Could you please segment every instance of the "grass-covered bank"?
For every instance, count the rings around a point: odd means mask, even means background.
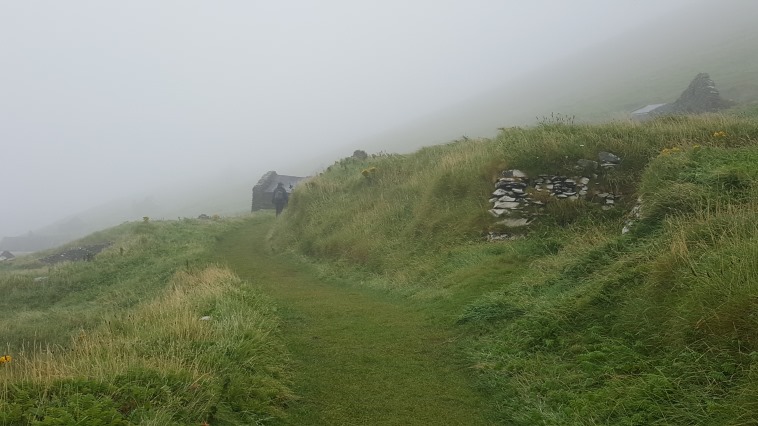
[[[473,381],[456,347],[457,334],[448,325],[434,320],[431,309],[399,295],[366,287],[351,279],[336,279],[331,275],[325,276],[316,269],[318,265],[294,259],[286,253],[273,255],[265,241],[274,217],[252,219],[222,239],[216,254],[240,276],[255,281],[280,309],[282,338],[291,355],[292,389],[297,398],[288,405],[287,414],[278,424],[299,425],[454,425],[468,426],[492,424],[485,398],[474,390]]]
[[[291,397],[288,387],[287,356],[278,338],[278,318],[271,304],[252,284],[209,262],[210,252],[218,238],[237,224],[232,221],[188,221],[126,224],[91,236],[84,242],[112,242],[112,246],[89,262],[67,263],[49,267],[30,259],[19,259],[13,266],[3,265],[0,280],[4,313],[0,323],[0,341],[5,342],[3,352],[13,360],[0,366],[0,424],[157,424],[256,424],[281,415],[281,409]]]
[[[495,395],[492,403],[504,424],[745,424],[758,423],[758,392],[757,377],[758,281],[756,212],[758,189],[758,122],[752,117],[715,116],[667,118],[647,123],[613,123],[595,126],[546,123],[531,129],[506,129],[494,140],[468,140],[424,149],[407,156],[379,155],[363,161],[346,159],[297,190],[283,219],[276,226],[273,245],[282,251],[291,248],[325,262],[327,272],[359,277],[366,285],[387,288],[419,298],[455,301],[477,299],[457,311],[457,327],[471,336],[465,349],[482,391]],[[610,151],[624,158],[620,167],[601,176],[603,186],[625,194],[617,208],[605,211],[593,203],[549,202],[545,213],[521,240],[488,244],[480,236],[496,222],[486,213],[493,180],[504,168],[518,168],[530,174],[573,174],[577,159],[596,157],[599,151]],[[620,232],[637,197],[642,196],[642,217],[627,235]]]

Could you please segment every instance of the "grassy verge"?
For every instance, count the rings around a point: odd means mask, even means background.
[[[490,424],[484,398],[473,390],[473,384],[456,346],[457,335],[447,325],[436,321],[430,310],[400,296],[362,286],[351,279],[336,279],[332,276],[325,277],[314,269],[314,265],[289,256],[272,254],[265,243],[267,233],[274,217],[266,221],[252,221],[221,240],[217,254],[242,277],[254,278],[280,308],[283,338],[292,356],[293,390],[298,396],[288,407],[288,414],[281,423],[295,425],[430,425],[434,424],[467,425]]]
[[[13,296],[3,301],[12,315],[4,316],[2,330],[11,361],[0,366],[0,424],[202,424],[257,424],[281,415],[281,409],[291,396],[287,386],[286,355],[277,337],[278,319],[271,304],[250,283],[207,261],[212,242],[233,225],[225,222],[186,221],[128,224],[88,238],[115,243],[91,262],[69,263],[47,268],[28,259],[3,272],[1,286]],[[34,281],[43,272],[47,279]],[[56,324],[46,324],[52,317]],[[36,335],[29,330],[40,329]]]
[[[410,295],[413,300],[428,300],[446,312],[439,318],[469,336],[464,348],[482,391],[494,396],[492,404],[503,424],[750,424],[757,421],[756,346],[758,279],[756,218],[758,121],[744,111],[739,114],[665,118],[646,123],[612,123],[594,126],[544,122],[532,129],[506,129],[494,140],[466,140],[424,149],[407,156],[380,155],[363,160],[345,159],[297,190],[283,219],[276,225],[273,244],[278,250],[294,250],[322,262],[322,274],[346,276],[370,286]],[[518,168],[530,174],[574,174],[577,159],[595,159],[599,151],[609,151],[624,158],[620,166],[597,177],[602,187],[624,195],[616,209],[605,211],[595,204],[552,201],[522,240],[492,244],[480,237],[495,225],[486,211],[494,177],[505,168]],[[620,232],[639,196],[642,200],[642,217],[625,236]]]

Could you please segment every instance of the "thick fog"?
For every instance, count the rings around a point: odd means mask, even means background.
[[[25,233],[67,216],[118,199],[143,196],[177,187],[188,193],[214,190],[202,183],[225,181],[231,186],[250,188],[267,169],[290,175],[308,175],[357,149],[382,150],[383,146],[360,146],[359,142],[524,76],[684,7],[705,3],[690,0],[374,1],[137,1],[0,1],[0,237]],[[249,207],[249,193],[240,193],[240,211]]]

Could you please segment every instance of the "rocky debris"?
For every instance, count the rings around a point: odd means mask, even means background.
[[[599,175],[593,171],[599,167],[604,171],[621,165],[622,158],[612,153],[603,151],[597,154],[599,162],[593,160],[579,159],[574,169],[583,171],[581,175],[573,176],[542,174],[531,180],[523,171],[516,169],[503,171],[495,184],[495,188],[489,200],[493,207],[488,212],[494,217],[500,219],[496,224],[506,228],[515,228],[527,226],[541,214],[540,210],[549,199],[573,201],[581,199],[600,204],[603,210],[613,209],[624,194],[606,191],[598,181]],[[487,237],[487,241],[499,241],[512,239],[513,235],[507,234],[490,233]]]
[[[37,283],[42,282],[44,282],[48,280],[50,278],[47,276],[42,276],[38,277],[35,277],[33,280],[33,282]]]
[[[520,227],[525,226],[529,224],[530,220],[526,218],[516,218],[512,219],[505,219],[496,223],[500,225],[511,228]]]
[[[204,220],[208,220],[212,218],[206,214],[200,214],[198,217],[198,219]]]
[[[489,242],[510,241],[520,239],[525,237],[522,235],[514,235],[506,233],[490,232],[486,236],[486,240]]]
[[[650,114],[655,116],[666,115],[689,114],[695,114],[711,112],[716,112],[723,109],[731,107],[733,103],[722,99],[716,87],[714,82],[707,73],[699,73],[692,81],[677,100],[673,103],[661,106],[650,112]]]
[[[629,232],[634,224],[641,218],[642,202],[642,197],[638,197],[637,201],[635,205],[632,209],[627,220],[626,220],[624,225],[622,229],[622,234],[625,234]]]
[[[76,247],[64,250],[63,252],[45,257],[40,259],[40,262],[47,264],[53,264],[68,261],[88,261],[93,260],[94,256],[112,244],[110,241],[105,243],[95,244],[91,245]]]
[[[621,158],[609,152],[602,151],[598,153],[598,158],[601,162],[600,166],[605,169],[617,167],[621,162]]]
[[[202,321],[207,321],[211,320],[211,316],[203,316],[198,319]]]
[[[0,261],[11,260],[15,259],[15,255],[14,255],[9,251],[5,250],[7,251],[4,251],[0,252]]]
[[[576,170],[586,170],[593,171],[597,169],[599,164],[595,161],[584,159],[579,159],[575,167]]]

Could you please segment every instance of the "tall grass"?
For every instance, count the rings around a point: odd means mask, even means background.
[[[294,246],[298,252],[326,262],[324,273],[349,274],[370,285],[387,287],[405,293],[449,300],[462,333],[470,335],[464,349],[483,391],[493,396],[492,404],[504,424],[752,424],[758,422],[757,388],[758,268],[756,221],[758,186],[758,121],[737,114],[663,118],[647,123],[617,122],[594,126],[546,121],[533,128],[504,129],[494,140],[461,141],[423,149],[407,156],[384,156],[340,163],[297,190],[289,210],[277,225],[271,240],[281,251]],[[576,174],[577,159],[595,160],[599,151],[610,151],[623,159],[618,169],[597,173],[597,185],[624,195],[616,210],[603,211],[591,203],[556,204],[547,209],[521,240],[494,244],[485,242],[480,236],[496,223],[486,212],[493,181],[502,169],[519,168],[529,174]],[[641,216],[625,236],[620,232],[639,196],[642,200]],[[360,172],[373,166],[377,170],[366,177]]]
[[[4,273],[3,287],[15,295],[7,304],[19,314],[18,318],[4,318],[7,351],[14,357],[0,368],[0,424],[199,424],[205,421],[238,424],[256,424],[282,415],[281,407],[290,399],[285,351],[276,337],[278,324],[275,309],[260,293],[226,269],[201,261],[214,239],[234,224],[187,221],[126,225],[91,238],[109,238],[115,245],[90,262],[35,269],[22,268]],[[42,332],[32,337],[19,335],[28,328],[14,326],[30,319]],[[54,294],[36,305],[32,314],[21,303],[49,293]],[[38,322],[47,315],[64,319],[59,325],[42,325]],[[49,273],[44,289],[30,278],[41,272]],[[44,340],[51,329],[62,336]],[[78,322],[72,319],[81,313],[87,319]],[[60,295],[46,287],[59,286]]]

